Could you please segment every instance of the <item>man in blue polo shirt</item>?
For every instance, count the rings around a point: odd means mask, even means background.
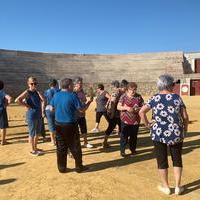
[[[82,108],[81,103],[75,93],[73,93],[73,83],[71,79],[66,78],[62,80],[61,81],[61,91],[56,93],[51,101],[51,105],[55,111],[56,136],[57,154],[57,163],[59,172],[63,173],[66,172],[67,159],[67,155],[68,147],[75,160],[76,169],[75,170],[79,173],[88,169],[87,167],[82,165],[82,152],[80,142],[80,137],[78,133],[76,114],[77,111],[84,111],[85,108]]]

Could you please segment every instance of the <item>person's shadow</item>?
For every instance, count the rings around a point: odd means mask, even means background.
[[[24,162],[18,162],[20,163],[6,164],[1,164],[0,166],[0,170],[7,169],[5,168],[15,167],[26,163]],[[4,179],[0,180],[0,185],[3,185],[11,183],[17,180],[16,178],[12,178],[8,179]]]
[[[196,190],[200,189],[200,179],[197,180],[192,182],[185,185],[184,184],[185,190],[185,192],[184,190],[183,195],[190,193]]]
[[[144,150],[145,154],[141,155],[136,155],[132,157],[129,155],[128,155],[124,158],[115,159],[115,160],[106,161],[98,162],[87,165],[89,168],[90,169],[85,172],[91,172],[104,170],[106,169],[115,167],[116,168],[122,167],[127,165],[139,162],[146,160],[149,160],[154,158],[154,154],[152,153],[153,149],[147,149],[149,150]]]
[[[0,166],[0,170],[7,168],[18,166],[26,163],[24,162],[18,162],[20,163],[7,164],[3,165],[5,164],[1,165]]]
[[[12,178],[10,179],[6,179],[0,180],[0,185],[3,185],[11,183],[17,180],[18,179]]]

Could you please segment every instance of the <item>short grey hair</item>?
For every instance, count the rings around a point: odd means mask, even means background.
[[[80,81],[82,83],[83,82],[83,78],[81,77],[75,77],[73,80],[74,85],[75,84],[78,84]]]
[[[159,76],[159,77],[157,81],[157,87],[159,91],[166,90],[171,90],[173,88],[174,84],[174,79],[171,75],[167,74],[166,74]]]

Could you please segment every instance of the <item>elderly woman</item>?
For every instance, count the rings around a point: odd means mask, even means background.
[[[151,135],[155,149],[155,152],[157,161],[158,169],[162,184],[162,185],[157,188],[162,192],[169,195],[171,193],[168,181],[168,168],[167,149],[169,149],[172,159],[174,170],[174,174],[176,186],[175,189],[175,194],[181,194],[185,189],[181,186],[182,164],[182,148],[184,136],[184,131],[187,131],[188,123],[188,116],[185,105],[179,95],[173,93],[174,82],[174,78],[169,75],[162,75],[158,78],[157,85],[159,93],[153,96],[140,110],[139,114],[145,125],[150,128]],[[147,117],[146,113],[150,111],[152,109],[152,114],[153,121],[150,123]]]
[[[127,143],[129,142],[129,148],[131,152],[131,156],[132,155],[136,154],[137,138],[139,127],[140,122],[139,111],[140,109],[143,105],[143,99],[141,95],[136,92],[137,90],[137,85],[135,82],[131,82],[127,85],[127,89],[126,91],[120,98],[118,103],[117,108],[120,112],[121,125],[120,142],[120,153],[122,157],[126,157],[125,151]]]

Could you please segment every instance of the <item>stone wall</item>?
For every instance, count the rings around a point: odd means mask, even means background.
[[[112,81],[126,79],[129,81],[134,81],[138,83],[139,92],[143,94],[152,94],[156,91],[155,82],[158,76],[165,73],[172,74],[177,79],[181,79],[184,77],[183,70],[183,52],[168,52],[158,53],[136,54],[114,55],[66,54],[46,53],[0,50],[0,79],[5,82],[5,88],[8,93],[14,96],[18,95],[22,91],[26,88],[26,78],[31,75],[37,77],[41,91],[48,87],[47,83],[51,78],[61,79],[65,77],[72,77],[79,76],[83,77],[85,83],[95,84],[100,82],[106,84],[109,91],[108,84]]]

